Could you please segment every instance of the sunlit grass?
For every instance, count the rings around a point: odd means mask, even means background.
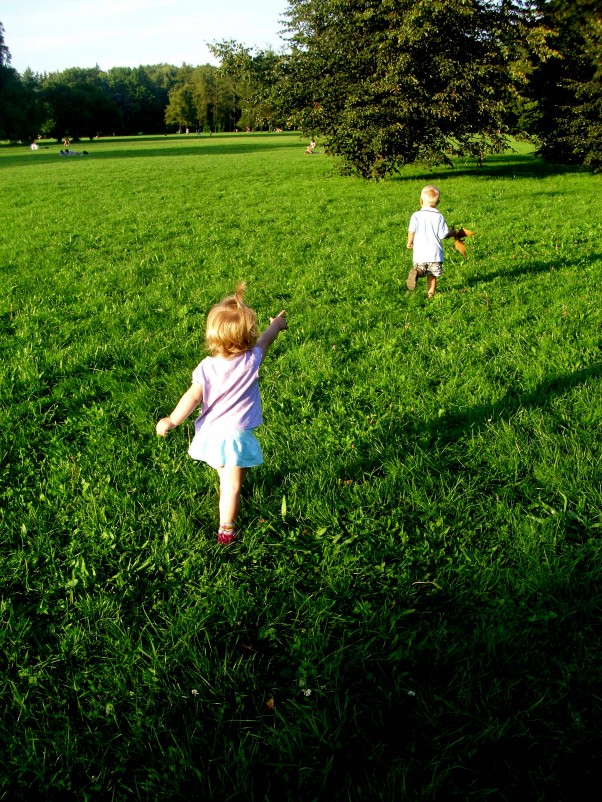
[[[600,178],[544,165],[524,147],[487,161],[480,172],[469,162],[429,173],[415,168],[379,185],[338,177],[324,154],[307,155],[297,134],[109,139],[82,145],[90,156],[65,160],[53,144],[46,150],[0,148],[0,371],[0,529],[3,562],[0,571],[2,738],[0,791],[8,799],[483,799],[568,799],[592,780],[599,741],[600,483],[600,224],[590,211]],[[185,456],[192,420],[163,441],[154,436],[154,422],[174,406],[201,357],[205,313],[243,277],[262,326],[283,307],[291,326],[271,350],[262,374],[264,466],[251,472],[244,490],[241,543],[225,553],[216,547],[217,485],[212,471]],[[428,303],[424,284],[407,293],[406,224],[426,181],[439,184],[447,222],[476,230],[465,262],[450,246],[437,297]]]

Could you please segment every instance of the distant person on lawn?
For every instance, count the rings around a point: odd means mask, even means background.
[[[210,355],[200,362],[192,375],[192,385],[181,398],[171,415],[160,420],[156,427],[157,435],[164,436],[182,422],[201,404],[201,413],[195,422],[195,433],[188,452],[193,459],[204,461],[218,472],[219,480],[219,526],[217,540],[220,545],[228,545],[237,538],[236,520],[239,512],[241,487],[247,469],[263,463],[263,454],[253,430],[263,421],[258,379],[258,372],[269,348],[281,331],[288,328],[284,309],[277,317],[271,318],[269,327],[258,338],[256,313],[244,303],[245,283],[237,285],[234,295],[225,298],[211,309],[207,317],[205,343]]]

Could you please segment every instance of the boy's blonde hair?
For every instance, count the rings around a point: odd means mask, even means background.
[[[244,303],[243,299],[246,289],[246,282],[241,282],[236,287],[234,295],[225,298],[211,308],[207,318],[205,340],[207,349],[213,356],[230,357],[243,353],[251,349],[256,343],[258,337],[256,313]]]
[[[440,192],[438,188],[432,185],[428,185],[422,189],[420,197],[424,204],[431,206],[437,206],[439,202],[440,198]]]

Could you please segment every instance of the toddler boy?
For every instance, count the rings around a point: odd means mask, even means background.
[[[430,185],[424,187],[421,192],[420,201],[421,209],[413,214],[410,219],[407,242],[407,249],[413,249],[413,266],[409,273],[406,283],[409,290],[413,291],[416,287],[417,279],[426,275],[428,299],[435,295],[437,278],[442,275],[442,265],[445,258],[441,240],[457,236],[457,231],[449,229],[444,217],[436,208],[440,199],[440,191],[434,186]]]

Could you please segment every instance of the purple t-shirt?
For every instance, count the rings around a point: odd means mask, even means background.
[[[258,373],[263,357],[261,349],[256,346],[250,350],[229,359],[221,357],[206,357],[193,372],[192,383],[202,387],[202,400],[201,413],[195,422],[195,432],[212,430],[231,431],[253,429],[263,422],[258,380]]]

